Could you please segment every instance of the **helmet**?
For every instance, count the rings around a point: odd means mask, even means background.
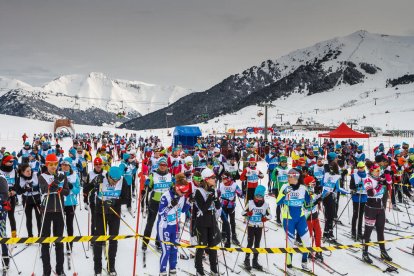
[[[109,177],[114,180],[117,181],[122,178],[122,173],[120,169],[118,168],[120,167],[113,166],[111,167],[110,168],[109,173]]]

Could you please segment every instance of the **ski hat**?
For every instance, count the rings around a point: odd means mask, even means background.
[[[304,183],[307,187],[308,186],[313,183],[314,185],[315,183],[315,178],[309,175],[304,178]]]
[[[292,170],[291,168],[288,172],[288,177],[291,176],[297,179],[299,179],[300,175],[300,173],[296,170],[292,168]]]
[[[214,172],[210,169],[208,168],[206,168],[202,171],[201,176],[203,180],[213,177],[211,176],[215,176]]]
[[[73,160],[69,157],[67,157],[63,159],[61,163],[61,165],[66,164],[67,165],[71,165],[72,161]]]
[[[185,157],[184,161],[186,164],[189,163],[193,163],[193,158],[190,156],[186,156],[188,157]]]
[[[5,156],[2,160],[2,165],[6,164],[8,162],[13,161],[14,157],[12,155],[9,155]]]
[[[414,154],[414,148],[409,148],[408,153],[410,154]]]
[[[379,170],[380,168],[380,166],[376,163],[374,163],[370,168],[370,172],[372,172],[376,170]]]
[[[213,151],[215,153],[220,153],[220,149],[216,147],[215,147]]]
[[[103,163],[103,161],[100,157],[96,157],[93,162],[94,162],[94,165],[102,165]]]
[[[402,166],[406,163],[406,159],[404,157],[400,157],[398,160],[398,165]]]
[[[362,151],[363,149],[363,145],[359,145],[357,148],[357,150]]]
[[[52,154],[48,154],[46,157],[45,162],[46,164],[50,162],[58,162],[58,158],[53,152]]]
[[[395,150],[394,155],[395,156],[401,154],[402,151],[398,149],[399,150]]]
[[[47,150],[49,148],[49,144],[47,142],[43,142],[42,144],[42,148],[43,150]]]
[[[26,141],[24,144],[24,146],[30,146],[30,142]]]
[[[76,156],[77,152],[75,148],[72,148],[68,151],[70,155],[75,156]]]
[[[340,144],[336,144],[335,147],[335,149],[340,149],[342,146]]]
[[[398,149],[402,146],[400,144],[396,144],[392,147],[394,147],[394,149]]]
[[[109,176],[112,180],[117,181],[121,179],[122,175],[121,169],[118,168],[120,167],[115,166],[111,166],[109,172]]]
[[[357,168],[365,168],[365,163],[362,161],[361,161],[357,163]]]
[[[337,158],[337,154],[334,152],[330,152],[329,154],[328,152],[327,158],[329,162],[335,160]]]
[[[263,198],[264,198],[266,188],[265,190],[265,187],[262,185],[260,185],[256,187],[254,194],[255,198],[257,196],[259,196]]]
[[[287,157],[285,156],[281,156],[280,158],[280,162],[287,162]]]
[[[159,165],[163,163],[166,164],[168,164],[167,159],[165,157],[161,157],[158,161],[157,164]]]
[[[248,161],[251,162],[256,162],[256,158],[252,156],[251,156]]]
[[[131,157],[131,155],[127,153],[124,153],[123,156],[123,160],[126,161]]]
[[[386,159],[384,155],[378,155],[376,156],[375,157],[375,161],[376,163],[388,161],[387,157]]]

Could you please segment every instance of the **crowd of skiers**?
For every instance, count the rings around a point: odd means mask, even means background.
[[[79,198],[83,194],[83,203],[90,213],[90,235],[118,235],[121,222],[121,206],[125,204],[128,211],[132,212],[132,197],[138,198],[146,218],[141,249],[145,252],[149,247],[160,251],[160,275],[175,275],[177,271],[178,248],[166,242],[181,243],[182,227],[189,227],[191,245],[260,247],[267,221],[272,220],[285,230],[286,247],[302,246],[321,246],[323,242],[337,244],[334,233],[335,226],[340,223],[339,202],[340,196],[349,194],[353,206],[351,236],[356,241],[369,242],[374,227],[379,241],[384,240],[385,208],[391,208],[400,212],[396,201],[413,200],[411,187],[414,183],[414,150],[406,143],[393,145],[386,151],[382,143],[374,149],[374,158],[368,159],[362,146],[351,140],[339,142],[325,140],[321,145],[314,140],[275,139],[270,142],[260,139],[217,139],[213,137],[202,137],[191,149],[177,145],[164,148],[158,137],[143,138],[132,135],[92,134],[86,133],[71,137],[73,144],[66,152],[58,144],[60,137],[44,134],[35,135],[30,143],[27,136],[23,134],[23,148],[10,153],[3,147],[0,151],[0,237],[6,237],[6,218],[9,217],[11,237],[17,237],[15,211],[20,195],[26,218],[27,236],[56,236],[73,235]],[[95,275],[102,275],[102,269],[110,275],[116,275],[117,240],[111,240],[107,246],[104,242],[93,242]],[[64,243],[55,243],[56,266],[53,270],[50,264],[50,245],[46,242],[40,246],[43,265],[43,275],[64,275]],[[203,258],[208,255],[211,275],[219,275],[217,250],[195,249],[195,267],[197,275],[204,275]],[[245,254],[244,269],[264,270],[255,253],[250,261],[249,254]],[[246,243],[240,242],[236,233],[236,223],[245,223]],[[313,255],[303,254],[301,267],[308,271],[308,258],[324,259],[320,252]],[[3,266],[6,270],[9,265],[9,249],[2,243]],[[236,204],[242,206],[244,222],[236,220]],[[391,261],[384,244],[380,244],[381,258]],[[363,260],[371,264],[367,245],[363,250]],[[292,254],[286,254],[286,269],[292,268]],[[267,171],[260,171],[257,166],[258,162],[267,162]],[[66,243],[66,252],[69,257],[74,245]],[[272,211],[268,200],[276,200],[276,209]],[[323,209],[324,226],[322,231],[319,214]],[[102,251],[104,251],[107,265],[102,267]],[[32,224],[33,211],[36,222],[36,232]],[[150,237],[156,238],[155,248],[151,245]],[[185,224],[181,223],[181,214],[185,215]],[[265,174],[269,180],[264,183]]]

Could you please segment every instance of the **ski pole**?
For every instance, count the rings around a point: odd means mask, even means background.
[[[262,222],[263,226],[263,232],[265,244],[265,248],[267,248],[266,233],[265,235],[266,231],[265,230],[265,226],[264,222]],[[266,254],[267,268],[268,271],[269,269],[269,267],[268,254]]]
[[[82,236],[79,224],[76,213],[75,212],[75,208],[73,205],[73,210],[76,223],[78,228],[79,234],[81,236]],[[82,245],[85,256],[86,259],[90,258],[89,257],[86,253],[85,247],[83,242],[81,243]]]
[[[353,197],[350,197],[346,205],[342,211],[340,215],[335,222],[334,226],[333,226],[334,228],[337,224],[337,223],[341,217],[345,210],[349,204],[352,198]]]
[[[43,232],[43,228],[46,214],[46,210],[47,208],[50,195],[50,190],[48,187],[48,190],[46,198],[46,203],[44,209],[45,207],[43,214],[42,222],[40,231],[39,235],[42,236]],[[40,249],[41,245],[39,242],[38,249],[36,252],[34,266],[33,264],[32,276],[36,275],[34,273],[36,267],[37,259]]]
[[[9,247],[6,245],[7,248],[10,255],[9,259],[10,258],[11,258],[14,265],[19,275],[23,272],[21,271],[20,271],[15,261],[14,257],[13,257]],[[4,261],[2,258],[3,264],[3,269],[5,266]],[[4,269],[3,272],[4,274]]]
[[[62,202],[60,194],[60,192],[58,192],[59,201],[61,209],[62,219],[64,223],[64,227],[66,230],[67,233],[68,231],[67,225],[66,223],[64,211]],[[70,259],[72,263],[74,271],[73,276],[77,276],[78,275],[76,271],[75,264],[73,258],[73,257],[70,253]],[[72,249],[72,247],[69,242],[69,244],[71,249]],[[63,244],[62,245],[63,247]],[[63,249],[64,251],[64,248]]]
[[[241,244],[243,244],[244,239],[247,232],[248,227],[248,223],[246,223],[246,225],[244,233],[242,239]],[[238,252],[237,255],[236,260],[233,267],[232,272],[236,271],[235,270],[235,267],[237,263],[239,256],[240,252]]]
[[[139,193],[138,197],[139,197],[137,201],[136,202],[137,206],[136,207],[137,213],[136,226],[136,230],[135,232],[137,233],[139,228],[140,216],[141,202],[143,198],[142,197],[142,193]],[[134,252],[133,273],[133,276],[135,276],[136,268],[136,259],[138,247],[138,241],[139,240],[135,239]]]
[[[111,207],[108,208],[125,224],[137,237],[143,237],[137,233],[116,211]],[[142,241],[150,248],[152,252],[158,256],[160,255],[156,252],[156,250],[148,243],[150,242],[146,242],[144,238],[142,238]],[[151,238],[149,237],[144,237],[147,238]]]
[[[403,203],[404,201],[406,211],[411,225],[413,225],[410,217],[410,213],[408,211],[407,202],[403,197]]]

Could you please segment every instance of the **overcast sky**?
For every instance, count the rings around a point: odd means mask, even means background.
[[[267,59],[274,59],[297,49],[309,46],[320,41],[346,35],[361,29],[371,32],[399,35],[414,35],[414,0],[201,0],[24,0],[0,0],[0,75],[16,78],[37,86],[64,74],[102,72],[113,78],[136,80],[159,84],[174,84],[197,90],[204,90],[219,82],[229,75],[240,72]]]

